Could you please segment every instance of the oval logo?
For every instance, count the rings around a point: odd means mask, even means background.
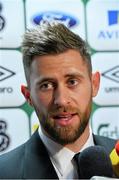
[[[55,12],[47,11],[49,12],[44,12],[36,15],[36,16],[33,17],[33,22],[37,25],[43,23],[55,21],[59,21],[63,23],[64,24],[69,28],[78,24],[78,20],[75,18],[67,14],[66,14],[59,12]]]

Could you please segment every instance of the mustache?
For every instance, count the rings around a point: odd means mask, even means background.
[[[51,109],[49,109],[49,114],[50,116],[54,116],[62,113],[67,113],[76,114],[80,114],[80,112],[78,108],[71,106],[64,106],[66,107],[63,106],[61,107],[54,107]]]

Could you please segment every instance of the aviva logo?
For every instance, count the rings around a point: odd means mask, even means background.
[[[119,11],[115,10],[109,10],[108,13],[108,24],[111,25],[119,24]]]

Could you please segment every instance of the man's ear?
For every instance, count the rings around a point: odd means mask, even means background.
[[[99,89],[100,83],[100,73],[98,72],[96,72],[92,74],[92,95],[94,98],[97,94]]]
[[[31,105],[33,105],[32,102],[30,94],[30,92],[27,86],[21,85],[21,91],[29,105],[33,106]]]

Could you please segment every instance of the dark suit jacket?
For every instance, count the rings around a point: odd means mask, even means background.
[[[13,179],[58,179],[57,175],[51,162],[47,151],[41,140],[37,131],[36,131],[28,141],[24,144],[20,146],[14,150],[5,154],[1,155],[0,160],[0,179],[6,179],[4,178]],[[104,146],[108,154],[109,154],[114,147],[115,143],[115,141],[114,140],[103,137],[98,137],[100,136],[93,135],[95,144],[98,145]]]

